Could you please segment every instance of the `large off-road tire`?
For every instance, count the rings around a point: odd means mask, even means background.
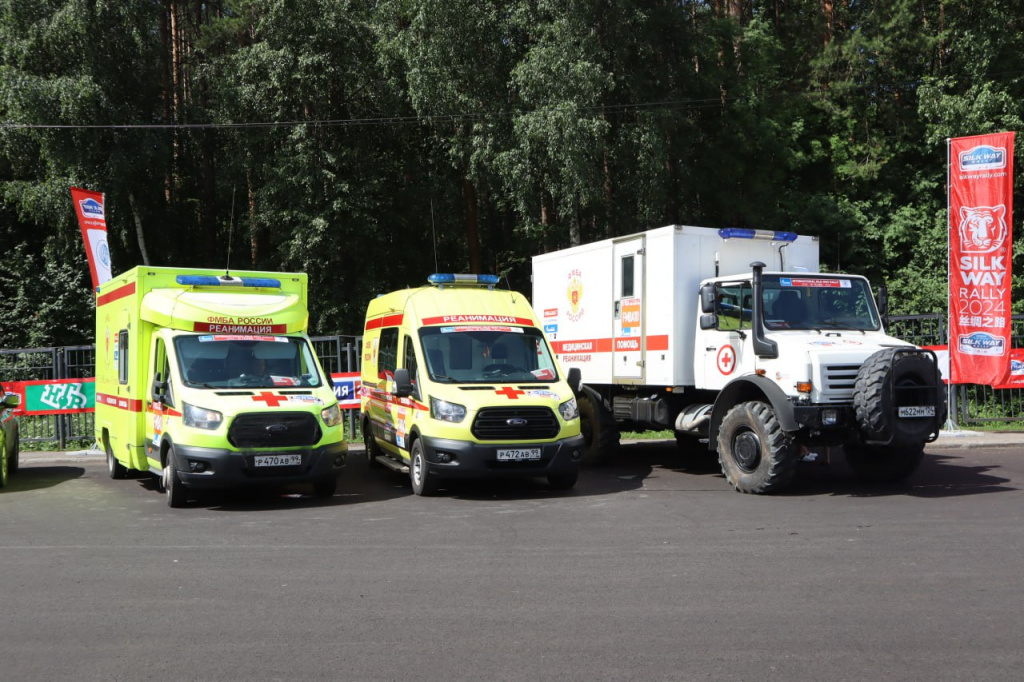
[[[127,470],[114,455],[112,448],[108,440],[104,441],[108,474],[111,479],[122,479],[126,478]]]
[[[586,465],[596,465],[605,461],[615,453],[619,446],[619,432],[612,416],[601,401],[588,392],[583,391],[576,397],[581,425],[581,434],[584,438],[585,444],[581,462]]]
[[[941,427],[946,419],[946,402],[939,371],[928,355],[921,353],[897,353],[898,348],[887,348],[874,353],[861,367],[856,377],[854,395],[855,414],[865,440],[888,440],[891,434],[893,444],[909,446],[926,442],[937,424]],[[897,418],[897,408],[901,406],[924,406],[936,404],[936,418]]]
[[[432,496],[437,492],[438,486],[437,476],[430,473],[421,440],[417,439],[413,444],[410,456],[409,474],[413,492],[419,496]]]
[[[161,486],[166,496],[166,500],[169,507],[174,508],[180,508],[185,506],[188,500],[187,490],[181,482],[174,464],[175,460],[174,450],[172,445],[168,450],[166,454],[166,460],[162,475]]]
[[[362,426],[362,433],[364,445],[364,451],[367,461],[368,467],[379,469],[384,467],[376,458],[384,453],[377,444],[372,432],[368,418],[364,418]]]
[[[843,447],[848,464],[861,479],[874,482],[898,482],[910,476],[919,466],[923,458],[924,450],[924,443],[877,446],[855,443]]]
[[[769,405],[758,400],[737,405],[727,413],[720,426],[717,440],[719,457],[722,470],[730,484],[740,493],[762,494],[778,492],[790,483],[795,474],[799,456],[799,449],[783,429]]]

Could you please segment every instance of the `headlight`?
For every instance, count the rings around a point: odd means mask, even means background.
[[[183,424],[190,427],[208,430],[214,430],[218,428],[224,418],[220,412],[191,405],[187,403],[183,403]]]
[[[335,404],[321,411],[321,417],[325,425],[329,427],[333,427],[341,424],[342,420],[341,410],[339,408],[337,404]]]
[[[466,417],[466,409],[464,406],[432,397],[430,401],[430,412],[432,417],[439,420],[455,423],[461,422]]]
[[[576,399],[573,398],[559,405],[559,411],[564,421],[570,421],[578,417],[578,408]]]

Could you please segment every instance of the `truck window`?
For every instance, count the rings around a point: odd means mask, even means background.
[[[128,384],[129,378],[129,334],[128,330],[124,329],[119,331],[118,336],[118,378],[119,384],[124,385]]]
[[[622,256],[621,263],[621,290],[620,298],[634,297],[634,255]]]
[[[162,381],[166,383],[166,389],[164,392],[164,404],[168,406],[173,406],[174,404],[171,387],[170,365],[163,339],[157,338],[155,342],[155,347],[153,356],[153,377],[159,376]]]
[[[770,329],[829,329],[880,330],[880,322],[869,285],[863,279],[822,274],[796,277],[768,276],[764,277],[764,294],[765,328]]]
[[[394,375],[394,371],[397,367],[398,337],[398,327],[390,327],[382,330],[380,337],[378,356],[378,379],[391,379]]]
[[[748,282],[720,284],[716,289],[716,310],[718,322],[717,329],[726,331],[733,330],[750,329],[752,316],[752,288]]]

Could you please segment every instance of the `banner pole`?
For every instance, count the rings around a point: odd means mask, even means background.
[[[947,137],[947,217],[945,231],[947,239],[947,315],[945,329],[947,352],[950,358],[948,371],[947,394],[947,419],[941,430],[958,432],[960,429],[954,417],[956,405],[952,372],[952,340],[950,336],[952,308],[951,297],[952,293],[950,289],[952,279],[951,244],[951,236],[950,236],[952,221],[950,196],[951,188],[951,175],[952,169],[951,146],[952,139]]]

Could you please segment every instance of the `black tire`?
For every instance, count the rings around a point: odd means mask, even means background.
[[[548,483],[550,488],[556,490],[568,490],[574,487],[578,479],[578,471],[574,471],[570,473],[552,474],[547,476]]]
[[[8,475],[14,475],[19,471],[20,465],[20,444],[18,432],[15,432],[12,451],[8,456]]]
[[[578,395],[577,400],[582,434],[585,442],[583,455],[580,461],[586,465],[597,465],[605,461],[617,451],[619,446],[619,431],[611,415],[600,400],[595,398],[589,393],[584,391]]]
[[[917,470],[923,459],[924,449],[923,443],[888,446],[875,446],[857,443],[843,446],[847,462],[853,471],[863,480],[874,482],[897,482],[905,479]]]
[[[127,469],[115,457],[108,439],[104,441],[106,456],[108,474],[111,479],[124,479],[127,475]]]
[[[437,492],[438,486],[437,476],[429,471],[421,440],[417,438],[414,442],[410,454],[409,474],[413,492],[419,496],[432,496]]]
[[[737,491],[752,494],[764,494],[777,492],[790,483],[795,474],[799,456],[799,449],[782,428],[770,406],[763,402],[751,401],[734,406],[726,415],[721,424],[717,440],[720,466],[727,480]]]
[[[898,348],[887,348],[874,353],[861,367],[856,377],[854,395],[855,414],[865,440],[888,440],[891,434],[893,443],[907,446],[922,444],[946,421],[946,404],[941,375],[929,356],[923,353],[897,353]],[[899,406],[936,404],[936,418],[899,419],[896,414]]]
[[[336,475],[332,475],[313,482],[313,486],[314,496],[318,498],[328,499],[334,496],[337,489],[338,479]]]
[[[166,453],[166,460],[161,481],[162,487],[165,494],[168,506],[172,508],[180,508],[185,506],[188,500],[187,490],[181,482],[175,464],[175,458],[173,446],[171,446]]]
[[[382,454],[381,450],[374,439],[368,418],[364,418],[362,426],[362,432],[365,456],[369,467],[379,469],[384,467],[376,458]]]

